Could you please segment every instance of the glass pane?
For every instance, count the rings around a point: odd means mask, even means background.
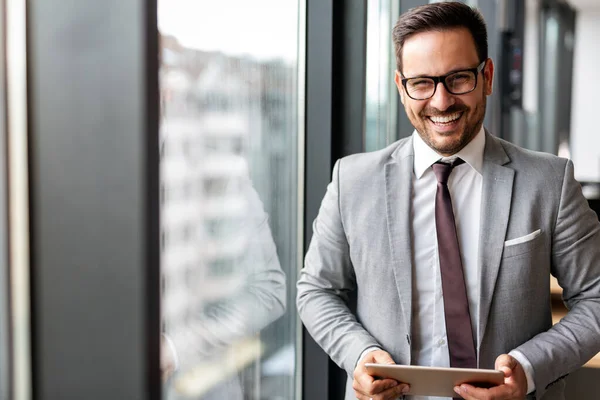
[[[557,135],[556,128],[556,87],[558,67],[558,58],[559,22],[555,15],[550,14],[545,21],[545,28],[544,59],[542,63],[543,69],[543,84],[544,100],[543,107],[541,111],[541,126],[542,132],[545,132],[545,136],[542,140],[543,144],[540,150],[556,154]]]
[[[177,366],[173,374],[165,374],[164,399],[294,399],[296,391],[297,317],[295,310],[295,284],[298,267],[298,156],[299,2],[290,0],[228,1],[198,0],[161,0],[158,11],[161,47],[161,223],[162,313],[164,340],[162,352],[163,363],[167,368],[172,355]]]
[[[368,2],[367,17],[366,92],[366,115],[365,150],[370,151],[380,149],[398,139],[397,131],[398,95],[394,81],[395,59],[391,37],[392,28],[399,13],[398,4],[389,0],[374,0]]]

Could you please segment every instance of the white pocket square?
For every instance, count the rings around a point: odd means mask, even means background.
[[[515,245],[523,243],[530,241],[534,239],[541,234],[541,229],[539,229],[529,234],[506,241],[505,240],[504,246],[506,247]]]

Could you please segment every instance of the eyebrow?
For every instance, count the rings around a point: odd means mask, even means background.
[[[414,76],[407,77],[407,76],[403,74],[404,78],[407,79],[419,78],[430,77],[445,76],[454,73],[471,69],[473,69],[474,68],[465,67],[461,67],[463,68],[459,68],[453,69],[448,72],[441,75],[432,75],[422,74]]]

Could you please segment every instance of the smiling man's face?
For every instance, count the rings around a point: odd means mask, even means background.
[[[425,100],[414,100],[407,95],[401,81],[403,77],[408,78],[423,76],[441,76],[456,71],[476,68],[480,63],[473,38],[467,28],[457,28],[443,31],[433,31],[418,33],[408,38],[404,43],[402,51],[402,75],[397,70],[395,79],[407,116],[422,138],[429,146],[442,156],[449,156],[458,152],[472,140],[481,128],[485,114],[486,97],[491,94],[494,68],[492,60],[488,59],[483,70],[477,77],[477,85],[473,91],[462,95],[455,95],[448,92],[442,84],[438,83],[434,96]]]

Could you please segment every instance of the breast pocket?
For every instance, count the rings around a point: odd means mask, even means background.
[[[504,245],[503,254],[504,259],[528,253],[538,248],[543,242],[543,233],[541,229],[539,229],[526,235],[521,236],[505,241]]]

